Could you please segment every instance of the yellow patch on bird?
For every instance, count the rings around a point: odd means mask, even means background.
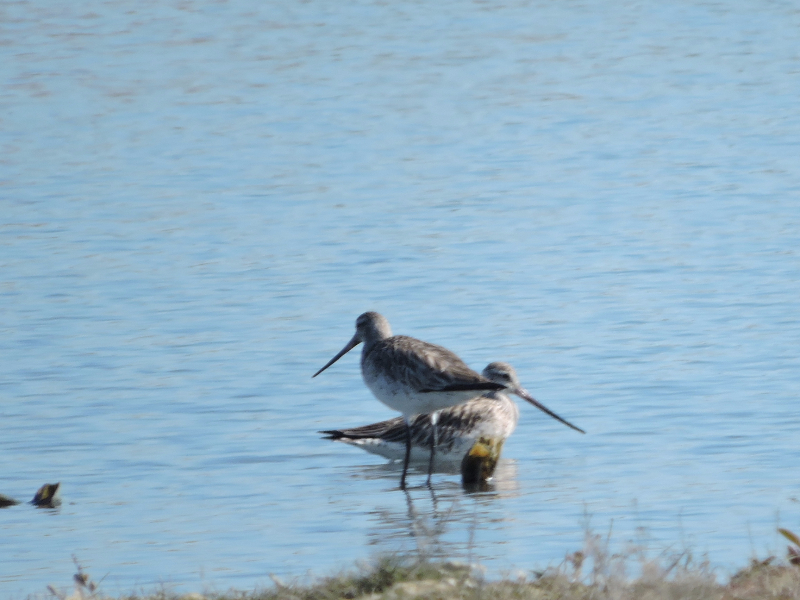
[[[485,458],[491,456],[492,452],[490,448],[485,444],[480,442],[476,442],[473,446],[469,452],[469,456],[475,458]]]

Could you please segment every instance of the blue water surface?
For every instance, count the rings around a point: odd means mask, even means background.
[[[0,592],[13,599],[70,587],[74,555],[107,593],[248,589],[272,584],[269,577],[323,575],[383,552],[439,553],[484,564],[489,574],[545,569],[581,547],[587,527],[611,534],[616,548],[635,540],[653,556],[688,549],[728,575],[754,555],[784,552],[776,526],[799,530],[800,249],[800,12],[792,2],[525,1],[477,2],[60,1],[23,1],[0,6],[0,493],[27,501],[42,483],[61,481],[64,504],[55,512],[22,505],[0,510]],[[319,429],[359,425],[395,416],[362,385],[355,351],[315,380],[310,376],[351,338],[356,316],[377,309],[402,333],[445,345],[478,370],[491,360],[508,360],[537,399],[588,431],[583,437],[524,404],[519,429],[506,444],[492,493],[466,495],[453,475],[436,475],[432,494],[416,472],[408,496],[397,489],[399,471],[378,457],[320,439]]]

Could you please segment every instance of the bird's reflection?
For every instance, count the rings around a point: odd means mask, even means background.
[[[359,471],[365,479],[384,480],[391,485],[385,490],[392,493],[383,495],[387,504],[370,511],[374,529],[369,534],[369,544],[389,549],[393,552],[409,551],[425,558],[450,558],[471,559],[476,539],[481,539],[480,531],[502,529],[511,526],[502,507],[503,500],[519,495],[516,460],[499,459],[493,478],[483,489],[464,490],[458,477],[437,480],[433,486],[408,486],[401,499],[396,492],[396,478],[400,465],[392,463],[371,466]],[[420,464],[420,471],[424,473],[425,464]]]
[[[497,462],[492,478],[488,482],[485,492],[491,492],[498,498],[517,496],[519,492],[518,465],[516,459],[500,458]],[[420,490],[429,488],[437,495],[442,495],[446,490],[448,495],[457,495],[460,490],[463,497],[464,492],[473,493],[475,489],[465,490],[461,484],[461,461],[436,462],[434,473],[442,475],[456,476],[449,479],[434,480],[433,485],[408,486],[410,490]],[[354,468],[352,473],[355,477],[366,480],[383,480],[390,482],[402,468],[402,464],[398,462],[390,462],[374,465],[360,465]],[[420,462],[412,463],[408,470],[423,474],[427,473],[427,463]],[[398,489],[394,485],[391,489]]]
[[[505,441],[515,430],[519,417],[519,408],[506,392],[514,393],[576,431],[585,432],[559,416],[533,398],[521,385],[514,369],[509,363],[492,362],[483,370],[483,378],[502,389],[492,391],[463,403],[431,414],[418,414],[411,420],[399,417],[359,427],[319,431],[326,439],[348,444],[395,461],[404,460],[404,465],[400,488],[405,488],[407,466],[426,460],[428,464],[428,485],[432,485],[431,475],[435,472],[462,472],[467,490],[488,491],[492,486],[486,483],[491,477]],[[350,344],[323,369],[333,363],[358,340],[355,336]]]

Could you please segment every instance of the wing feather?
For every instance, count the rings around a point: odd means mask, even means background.
[[[506,387],[490,381],[468,367],[457,355],[443,347],[406,336],[394,336],[377,342],[363,357],[363,362],[375,370],[420,392],[455,391],[492,391]]]

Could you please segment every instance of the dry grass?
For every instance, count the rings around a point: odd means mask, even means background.
[[[587,535],[583,550],[567,556],[559,566],[541,572],[495,580],[484,579],[480,568],[464,564],[430,560],[420,556],[410,557],[387,556],[377,559],[371,566],[308,583],[285,583],[275,579],[272,588],[257,591],[179,595],[165,591],[143,596],[120,596],[119,600],[322,600],[347,599],[380,600],[715,600],[800,600],[800,568],[791,564],[774,564],[774,558],[753,562],[724,584],[719,584],[706,562],[696,562],[688,552],[652,560],[646,559],[641,551],[633,547],[624,554],[610,554],[607,540],[595,535]],[[69,594],[51,588],[51,593],[62,600],[98,600],[107,598],[76,561],[75,591]]]

